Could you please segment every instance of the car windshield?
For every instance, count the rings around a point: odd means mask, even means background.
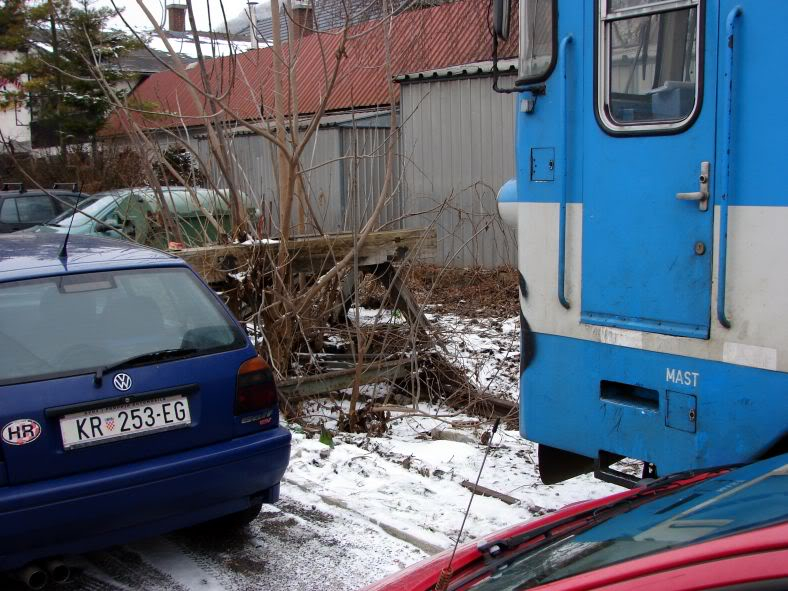
[[[79,200],[78,204],[74,199],[68,199],[67,203],[66,200],[61,198],[62,205],[68,205],[72,210],[78,205],[79,210],[84,210],[90,205],[96,202],[101,196],[82,196]],[[70,215],[71,211],[65,211],[57,216],[56,220],[57,219],[67,218]]]
[[[214,297],[190,270],[182,268],[161,268],[68,275],[0,284],[0,385],[91,372],[139,355],[170,349],[190,349],[196,355],[242,347],[246,341],[237,324],[228,317]]]
[[[530,588],[661,551],[711,540],[788,520],[788,502],[786,498],[788,467],[785,455],[766,461],[765,470],[762,463],[730,472],[660,497],[591,527],[577,534],[561,537],[503,565],[490,577],[471,587],[475,591],[511,591]]]
[[[120,199],[122,195],[115,193],[99,194],[91,196],[91,201],[86,201],[78,205],[79,211],[75,213],[72,225],[74,227],[81,226],[91,222],[94,217],[103,221],[102,215],[109,207]],[[48,224],[65,227],[68,227],[72,211],[68,210],[51,220]]]

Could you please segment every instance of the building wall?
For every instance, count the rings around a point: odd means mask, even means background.
[[[405,0],[395,0],[390,7],[381,3],[372,3],[365,0],[314,0],[308,3],[314,10],[311,29],[322,31],[335,30],[349,24],[355,24],[374,19],[380,19],[389,11],[396,11],[406,4]],[[273,27],[269,8],[265,6],[258,6],[256,32],[260,40],[271,44]],[[248,15],[235,20],[236,26],[230,25],[231,32],[249,37]],[[283,43],[288,40],[288,28],[289,22],[285,10],[280,10],[281,23],[280,28]]]
[[[277,177],[276,153],[271,143],[257,135],[238,135],[228,140],[231,152],[236,160],[233,169],[237,186],[246,194],[251,195],[265,214],[267,227],[271,236],[279,236],[279,203]],[[302,162],[306,171],[306,189],[320,228],[325,232],[335,232],[340,230],[339,199],[339,142],[337,129],[320,129],[307,145]],[[207,139],[201,138],[198,142],[198,151],[206,162],[211,162]],[[226,185],[225,180],[215,167],[211,174],[221,187]],[[312,233],[317,231],[313,225],[308,225],[305,232]],[[298,223],[294,214],[293,224]]]
[[[516,240],[514,232],[504,224],[497,212],[496,195],[502,184],[515,175],[514,149],[515,99],[513,94],[498,94],[493,91],[491,77],[456,79],[442,78],[401,82],[402,121],[401,156],[404,166],[403,178],[407,218],[406,225],[413,228],[435,224],[438,237],[437,263],[455,266],[483,266],[488,268],[516,264]],[[503,80],[502,86],[511,85],[511,80]]]

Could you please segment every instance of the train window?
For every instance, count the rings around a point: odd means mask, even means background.
[[[698,12],[700,0],[601,0],[600,21],[598,32],[598,111],[603,124],[612,131],[643,132],[673,130],[683,127],[699,108],[700,98],[698,74],[701,66],[698,45],[700,30]]]
[[[608,7],[611,12],[622,10],[633,9],[646,6],[650,4],[656,4],[655,0],[608,0]]]
[[[555,6],[557,0],[520,0],[520,45],[519,84],[539,82],[546,79],[554,67],[556,56],[556,25],[555,18],[557,14]]]

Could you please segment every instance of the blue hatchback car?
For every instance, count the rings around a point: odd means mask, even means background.
[[[13,569],[46,557],[87,551],[220,518],[236,524],[253,519],[263,504],[278,500],[280,481],[289,461],[290,433],[279,426],[276,390],[271,371],[222,302],[183,261],[166,253],[115,240],[71,236],[65,258],[61,250],[63,235],[20,234],[0,236],[0,524],[0,570]]]

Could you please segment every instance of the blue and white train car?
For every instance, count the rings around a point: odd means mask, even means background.
[[[788,183],[782,175],[788,168],[788,2],[783,0],[520,0],[520,55],[516,123],[516,176],[499,191],[499,209],[507,222],[517,227],[522,312],[521,435],[540,444],[540,467],[544,481],[555,481],[595,468],[608,480],[624,477],[607,466],[623,456],[645,461],[648,472],[666,473],[715,465],[745,462],[785,448],[788,429]]]

